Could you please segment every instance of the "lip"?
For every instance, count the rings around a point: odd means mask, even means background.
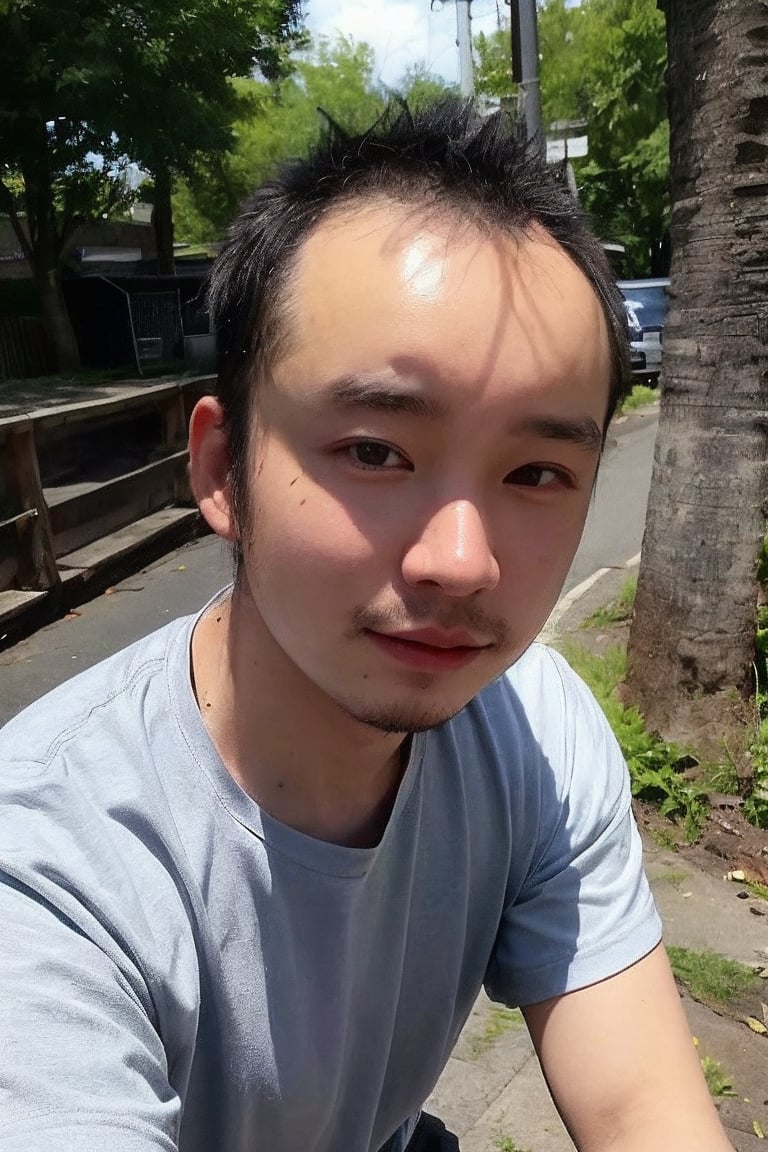
[[[373,631],[367,633],[374,643],[389,656],[410,667],[431,671],[444,671],[457,670],[466,666],[478,657],[489,645],[477,642],[470,634],[460,631],[442,631],[435,628],[387,634]]]

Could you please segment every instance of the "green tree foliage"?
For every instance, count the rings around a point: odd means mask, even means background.
[[[233,144],[232,125],[237,118],[258,113],[266,98],[255,86],[238,86],[235,78],[249,78],[256,72],[267,80],[277,80],[291,69],[290,52],[302,40],[297,34],[298,4],[293,0],[189,0],[182,5],[168,0],[148,0],[144,6],[133,4],[130,19],[122,22],[115,50],[119,54],[122,89],[116,96],[113,124],[123,147],[153,178],[159,271],[173,272],[171,193],[176,176],[193,173]]]
[[[317,138],[327,117],[353,131],[363,130],[378,118],[392,94],[403,96],[415,107],[451,90],[451,86],[429,72],[424,64],[416,63],[406,73],[396,94],[377,83],[373,49],[339,34],[335,39],[321,38],[296,62],[294,73],[278,84],[274,99],[266,95],[264,85],[256,81],[236,81],[237,93],[252,102],[247,112],[234,126],[235,147],[219,155],[180,186],[174,200],[174,213],[179,237],[191,242],[205,242],[218,238],[255,186],[267,178],[281,161],[305,153]]]
[[[77,367],[78,353],[64,304],[61,285],[62,270],[80,221],[106,216],[131,199],[123,174],[129,158],[145,164],[154,176],[157,205],[170,205],[170,190],[175,173],[192,166],[198,155],[229,143],[228,126],[240,107],[229,77],[250,74],[257,65],[266,77],[280,75],[286,66],[299,6],[292,0],[187,0],[183,6],[168,0],[134,0],[129,6],[118,0],[11,0],[0,8],[0,210],[8,214],[31,268],[44,317],[61,367]],[[162,215],[166,245],[172,244],[169,210]]]
[[[62,367],[77,367],[78,352],[64,306],[61,284],[61,272],[79,220],[107,214],[125,199],[126,187],[120,178],[121,159],[111,133],[103,133],[91,120],[92,103],[110,69],[105,29],[97,14],[85,19],[76,0],[58,0],[54,3],[10,3],[0,15],[0,210],[7,214],[29,264],[40,301],[40,307]],[[94,154],[102,156],[103,162],[95,163]]]
[[[643,275],[655,270],[668,221],[668,129],[664,80],[666,53],[664,18],[653,0],[583,0],[579,7],[568,7],[564,0],[545,0],[538,13],[542,110],[545,130],[556,120],[585,120],[589,139],[589,156],[573,162],[581,198],[603,239],[622,242],[626,246],[632,272]],[[510,35],[508,29],[476,39],[478,91],[497,96],[514,94],[510,61]]]

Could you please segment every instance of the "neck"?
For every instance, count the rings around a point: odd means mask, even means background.
[[[352,846],[375,846],[384,832],[407,762],[407,742],[402,734],[383,733],[350,717],[292,663],[267,629],[247,591],[236,587],[230,598],[211,609],[198,624],[192,638],[192,668],[198,705],[212,740],[226,768],[241,787],[275,819],[319,839]]]

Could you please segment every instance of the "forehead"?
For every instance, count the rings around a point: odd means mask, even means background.
[[[321,378],[397,370],[402,364],[419,365],[445,383],[454,378],[472,381],[477,390],[503,373],[535,387],[536,381],[566,381],[578,374],[595,374],[604,381],[606,398],[610,371],[606,321],[599,301],[589,281],[561,247],[541,228],[516,236],[480,228],[469,222],[431,216],[412,207],[385,201],[335,213],[321,222],[303,245],[287,285],[288,345],[284,361],[291,372]]]

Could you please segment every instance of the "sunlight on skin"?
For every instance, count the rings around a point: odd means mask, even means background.
[[[425,301],[438,302],[443,294],[446,280],[446,265],[447,255],[445,242],[438,242],[434,236],[420,235],[404,248],[401,263],[401,274],[403,282],[411,294]],[[438,253],[438,248],[442,248],[442,254]]]

